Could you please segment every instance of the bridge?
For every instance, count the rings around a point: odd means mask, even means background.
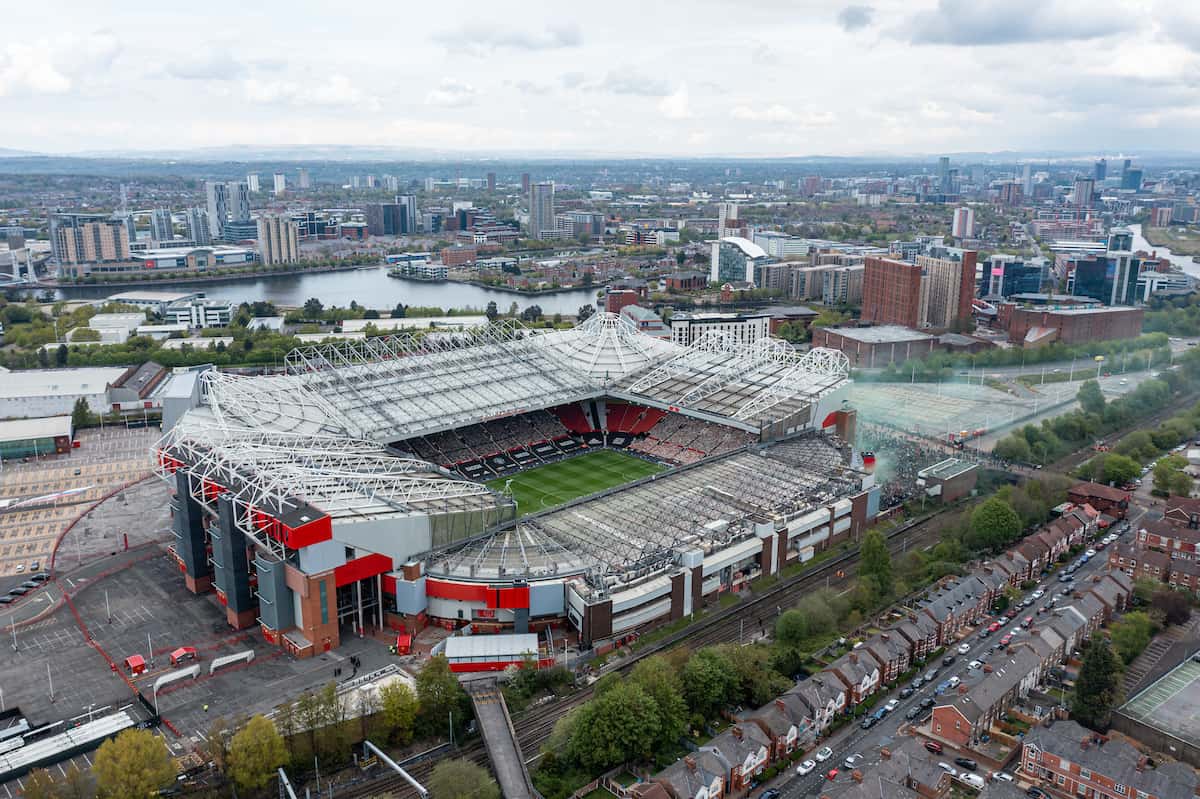
[[[464,680],[463,686],[472,699],[476,719],[495,773],[505,799],[536,799],[537,795],[532,785],[512,724],[502,692],[494,678]]]
[[[19,250],[10,254],[10,261],[6,263],[0,263],[0,288],[33,285],[38,282],[35,272],[31,251],[26,250],[24,269],[19,259]]]

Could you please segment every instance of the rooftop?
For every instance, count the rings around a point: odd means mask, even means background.
[[[918,477],[946,480],[967,472],[976,466],[975,463],[955,458],[949,458],[918,471]]]
[[[15,371],[6,372],[0,383],[0,399],[41,396],[65,396],[103,393],[109,384],[118,379],[126,371],[125,367],[89,367],[85,368]]]
[[[123,292],[109,296],[105,301],[117,303],[150,302],[171,303],[185,301],[200,296],[198,292],[176,292],[148,290]]]
[[[70,436],[72,428],[70,415],[50,417],[0,421],[0,442],[21,441],[38,438],[50,438],[58,436]]]
[[[849,339],[866,343],[895,343],[913,341],[921,341],[931,339],[930,335],[898,325],[879,325],[867,327],[843,327],[829,328],[830,332]]]

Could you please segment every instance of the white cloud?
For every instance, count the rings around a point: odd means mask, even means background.
[[[329,76],[301,81],[287,80],[264,80],[256,78],[249,78],[243,81],[242,86],[246,99],[255,103],[289,105],[299,107],[336,108],[347,107],[367,111],[379,111],[383,104],[377,97],[367,93],[357,84],[344,75],[335,74]]]
[[[1130,29],[1134,23],[1134,15],[1093,0],[938,0],[937,9],[917,13],[903,26],[903,35],[914,43],[971,46],[1013,44],[1053,41],[1060,44],[1074,40],[1088,40],[1116,34]]]
[[[438,85],[426,95],[425,104],[430,105],[455,108],[470,105],[475,102],[477,91],[472,85],[450,78],[444,78]]]
[[[579,46],[582,42],[582,35],[579,28],[572,23],[550,25],[540,29],[511,27],[480,21],[466,22],[457,28],[437,33],[431,38],[452,52],[464,52],[472,55],[481,56],[500,50],[509,50],[534,52]]]
[[[766,107],[758,107],[738,106],[733,109],[732,116],[737,119],[749,121],[775,123],[796,122],[798,117],[791,109],[779,104],[773,104]]]
[[[605,77],[596,87],[616,94],[655,97],[664,97],[672,93],[667,79],[643,73],[634,68],[627,66],[623,66],[608,72]]]
[[[227,48],[207,48],[200,51],[187,53],[178,59],[170,62],[164,67],[169,76],[184,80],[231,80],[241,76],[245,71],[244,65],[234,58]]]
[[[85,36],[68,35],[55,39],[40,39],[32,42],[12,41],[0,51],[0,96],[23,93],[35,95],[67,93],[83,80],[98,77],[108,71],[121,50],[120,40],[110,31],[100,30]]]
[[[689,103],[689,98],[687,84],[683,83],[674,93],[662,98],[657,105],[659,111],[666,119],[679,120],[691,118],[692,114]]]

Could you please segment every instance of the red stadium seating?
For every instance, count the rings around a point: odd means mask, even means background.
[[[571,403],[551,409],[553,413],[557,416],[565,427],[572,432],[582,434],[593,432],[594,428],[578,404]]]

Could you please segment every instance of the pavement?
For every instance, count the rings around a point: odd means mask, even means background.
[[[857,719],[814,747],[830,746],[834,756],[805,777],[797,775],[794,766],[771,782],[760,786],[755,796],[770,787],[778,790],[782,799],[797,799],[818,795],[828,781],[824,775],[832,768],[839,768],[837,782],[850,781],[850,770],[843,768],[843,762],[850,754],[861,753],[864,757],[858,768],[865,771],[879,764],[881,760],[880,750],[893,744],[900,736],[909,734],[905,714],[924,699],[934,695],[934,685],[928,685],[906,699],[899,699],[900,685],[882,697],[876,707],[893,698],[899,701],[897,708],[869,730],[862,730]],[[931,662],[928,667],[938,666],[937,683],[955,676],[964,677],[970,662],[989,652],[997,639],[995,635],[981,639],[980,634],[993,619],[988,618],[947,650],[952,650],[962,642],[970,644],[969,652],[960,656],[955,652],[955,661],[947,667]],[[1077,572],[1077,582],[1107,570],[1106,552],[1101,551]],[[947,745],[943,754],[930,758],[952,763],[955,756],[973,757],[972,752],[959,752]],[[1130,530],[1122,539],[1129,540],[1146,510],[1139,509],[1130,516]],[[1060,590],[1061,585],[1054,576],[1042,578],[1040,585],[1050,593]],[[911,723],[919,723],[929,717],[931,711],[925,710]],[[981,766],[979,774],[987,778],[987,769]]]

